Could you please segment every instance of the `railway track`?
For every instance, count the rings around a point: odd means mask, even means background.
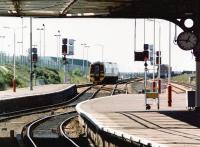
[[[16,133],[18,134],[22,129],[24,125],[28,123],[28,125],[32,123],[29,123],[34,119],[36,119],[49,116],[48,117],[52,116],[56,114],[57,115],[62,112],[62,113],[65,112],[76,110],[74,108],[76,105],[77,104],[83,101],[94,98],[105,96],[109,96],[113,90],[113,88],[116,86],[110,85],[88,85],[86,86],[82,85],[79,87],[84,87],[78,95],[66,102],[61,103],[54,105],[46,106],[35,108],[28,109],[0,115],[0,122],[6,122],[10,127],[9,122],[14,125],[13,123],[12,123],[14,119],[14,122],[23,122],[21,126]],[[81,139],[77,139],[76,137],[75,141],[80,143],[87,142],[85,138],[83,136]],[[121,85],[127,85],[124,83],[118,83],[118,88],[116,89],[123,91],[123,86]],[[68,124],[67,123],[61,122],[58,124],[64,124],[64,126]],[[69,121],[66,116],[66,122],[68,122]],[[55,131],[57,129],[52,129],[52,131]],[[23,134],[22,136],[24,139],[24,133],[21,134]],[[30,119],[28,120],[27,121],[27,116]],[[66,135],[60,135],[63,136],[68,136]],[[23,119],[25,118],[26,120],[24,121]],[[52,120],[52,119],[48,119],[51,120],[50,123]],[[25,129],[23,129],[23,133]],[[27,125],[26,127],[23,128],[27,128]],[[114,93],[117,94],[117,93],[118,92]],[[62,132],[58,133],[61,134],[61,133]],[[66,142],[69,143],[69,141]]]
[[[51,147],[56,146],[63,147],[67,145],[72,146],[78,146],[75,142],[66,136],[63,136],[60,129],[62,128],[61,126],[65,121],[74,117],[78,115],[77,114],[75,111],[71,111],[73,112],[69,112],[55,115],[48,116],[37,120],[25,126],[22,132],[23,139],[26,144],[26,146],[32,147],[49,146]]]
[[[68,105],[72,105],[70,104],[77,101],[79,101],[79,97],[84,93],[90,89],[92,87],[90,83],[90,85],[86,84],[85,86],[83,85],[77,86],[77,88],[87,87],[89,88],[87,88],[82,92],[78,94],[74,97],[71,99],[67,101],[51,105],[49,105],[38,107],[26,109],[18,111],[8,112],[10,113],[4,113],[0,114],[0,122],[3,122],[8,120],[11,119],[23,116],[39,113],[42,113],[55,110],[64,108]]]
[[[128,94],[128,86],[127,85],[131,82],[128,81],[126,82],[124,82],[115,84],[115,85],[112,91],[111,95],[122,94]]]
[[[193,85],[184,83],[176,82],[172,81],[174,82],[171,82],[172,90],[174,92],[177,94],[183,93],[187,93],[185,92],[189,90],[194,90],[197,88]]]
[[[86,144],[88,143],[86,138],[84,139],[76,139],[75,138],[76,142],[74,141],[65,134],[63,130],[64,126],[65,123],[69,121],[69,119],[73,118],[77,116],[77,113],[74,111],[70,112],[68,112],[49,116],[39,119],[31,123],[26,125],[23,129],[22,133],[22,137],[27,146],[33,147],[46,146],[51,142],[52,147],[53,146],[58,146],[60,147],[68,145],[73,146],[78,146],[81,144]],[[77,99],[66,106],[67,107],[73,107],[80,102],[90,99],[94,98],[99,91],[100,91],[103,86],[91,86],[85,91],[79,95],[78,99]]]

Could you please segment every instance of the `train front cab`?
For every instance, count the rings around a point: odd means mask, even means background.
[[[92,64],[90,70],[90,81],[94,83],[95,84],[101,84],[102,80],[103,82],[104,76],[104,69],[103,64],[99,64],[101,63],[97,64]]]

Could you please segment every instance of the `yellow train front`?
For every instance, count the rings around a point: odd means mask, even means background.
[[[118,79],[118,75],[119,71],[116,63],[108,62],[96,62],[90,65],[90,81],[94,84],[105,84],[103,83],[107,84],[116,83],[116,82]]]

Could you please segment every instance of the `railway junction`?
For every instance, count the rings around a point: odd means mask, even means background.
[[[200,4],[199,0],[148,0],[135,0],[117,1],[113,0],[109,1],[102,0],[100,1],[90,0],[60,1],[56,0],[52,1],[41,0],[35,1],[0,1],[2,7],[0,14],[2,16],[25,17],[34,17],[81,18],[87,17],[100,18],[155,18],[164,19],[174,23],[180,27],[184,31],[179,35],[178,46],[184,50],[192,50],[194,54],[196,62],[196,87],[194,111],[188,111],[185,102],[185,94],[173,94],[173,102],[171,107],[167,107],[168,102],[166,94],[159,94],[160,104],[160,108],[154,107],[154,99],[152,102],[152,109],[146,110],[144,106],[144,101],[145,95],[131,94],[120,94],[123,93],[130,93],[126,90],[132,88],[116,88],[110,92],[111,87],[105,88],[104,85],[95,87],[83,86],[88,87],[82,91],[93,89],[93,92],[88,92],[87,95],[79,99],[84,92],[78,94],[76,89],[67,93],[54,92],[47,96],[56,97],[65,96],[72,93],[66,103],[62,103],[63,99],[55,102],[59,105],[54,105],[54,99],[48,106],[59,107],[59,112],[55,111],[47,112],[47,108],[41,111],[34,108],[35,113],[48,113],[49,117],[42,119],[37,118],[35,122],[27,122],[23,129],[21,137],[17,140],[20,146],[32,146],[47,145],[50,138],[53,146],[56,141],[64,141],[57,135],[60,135],[55,124],[59,124],[59,130],[63,130],[61,124],[57,122],[51,121],[52,124],[47,124],[41,123],[50,119],[58,120],[50,117],[54,114],[60,114],[61,109],[65,109],[70,113],[74,112],[75,114],[66,116],[68,122],[70,118],[78,115],[74,110],[74,105],[79,115],[79,121],[82,127],[84,133],[82,138],[78,140],[67,137],[67,145],[76,146],[81,146],[81,144],[87,142],[85,136],[89,137],[94,146],[200,146],[199,122],[200,94],[200,17]],[[4,122],[9,119],[13,119],[20,116],[23,110],[17,109],[17,113],[5,107],[2,111],[1,121]],[[103,86],[107,92],[104,96],[112,95],[112,96],[95,99],[94,98]],[[193,23],[192,27],[187,27],[185,23],[189,18]],[[46,138],[40,133],[51,131],[50,137]],[[10,137],[14,137],[15,134],[13,130],[10,130]],[[22,115],[27,115],[27,113],[33,113],[33,109]],[[30,39],[33,36],[30,30]],[[29,46],[32,48],[32,39]],[[50,131],[46,126],[51,126]],[[184,36],[188,39],[180,39]],[[42,94],[46,99],[46,94]],[[7,128],[2,128],[2,130],[7,130]],[[54,139],[58,137],[60,140]],[[34,94],[33,98],[37,97]],[[8,107],[11,108],[12,104]]]

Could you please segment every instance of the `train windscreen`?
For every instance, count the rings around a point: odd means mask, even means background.
[[[95,75],[99,75],[99,65],[95,65],[95,69],[94,73]]]

